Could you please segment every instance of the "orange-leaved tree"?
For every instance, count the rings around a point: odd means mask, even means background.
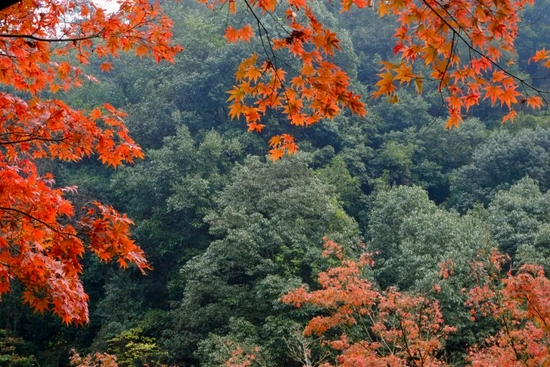
[[[365,253],[357,261],[345,257],[342,248],[331,241],[325,241],[325,256],[332,255],[338,259],[339,265],[319,274],[320,290],[308,291],[304,285],[282,297],[282,301],[300,307],[304,305],[311,305],[319,308],[322,314],[311,319],[305,329],[304,334],[320,336],[323,345],[330,347],[334,352],[333,361],[322,366],[378,366],[382,367],[413,366],[443,366],[447,363],[440,358],[446,336],[455,329],[444,325],[438,302],[423,297],[401,293],[392,287],[383,291],[374,286],[364,275],[365,269],[372,265],[372,258]]]
[[[325,366],[446,366],[444,345],[445,339],[456,328],[445,325],[437,302],[420,295],[413,296],[398,292],[392,288],[382,291],[372,284],[365,276],[365,269],[373,263],[369,255],[363,255],[357,260],[346,258],[342,252],[342,248],[331,241],[327,241],[325,254],[337,256],[339,264],[319,274],[320,290],[309,291],[303,286],[283,296],[282,301],[298,307],[308,305],[316,307],[320,315],[312,318],[304,329],[304,335],[316,335],[321,346],[327,346],[332,349],[333,361],[321,364]],[[469,349],[465,359],[458,363],[474,367],[499,366],[546,366],[550,357],[550,281],[545,275],[541,266],[528,264],[503,275],[503,266],[510,258],[494,250],[484,259],[472,260],[472,271],[478,283],[463,291],[469,295],[466,305],[470,308],[473,322],[488,318],[496,322],[492,335],[483,334]],[[314,365],[318,362],[310,354],[313,348],[309,346],[307,365]],[[459,355],[451,355],[452,360]]]
[[[57,91],[81,86],[85,80],[94,78],[83,73],[77,65],[87,63],[93,55],[105,59],[101,70],[111,69],[108,58],[133,50],[139,56],[151,55],[158,60],[172,60],[179,47],[171,44],[170,21],[160,13],[160,7],[145,0],[119,1],[118,11],[108,13],[91,1],[69,0],[23,0],[4,2],[0,7],[0,173],[0,294],[9,292],[13,281],[17,280],[24,285],[23,298],[35,311],[52,311],[66,323],[83,323],[88,320],[87,299],[79,277],[82,272],[81,259],[87,248],[104,261],[116,260],[123,268],[132,263],[143,271],[148,266],[142,251],[129,237],[130,220],[110,207],[94,201],[84,208],[74,208],[66,194],[77,189],[73,187],[57,187],[51,174],[40,172],[37,165],[40,160],[78,161],[85,157],[94,156],[107,165],[116,166],[144,155],[129,136],[122,119],[125,115],[108,104],[86,111],[78,110],[53,97]]]
[[[395,35],[396,43],[393,49],[398,61],[384,61],[372,97],[387,96],[391,102],[398,101],[396,91],[400,85],[413,85],[421,93],[425,81],[435,81],[448,111],[447,128],[459,127],[465,112],[482,101],[503,107],[507,111],[502,121],[513,120],[523,107],[537,109],[545,106],[548,91],[537,89],[529,80],[511,72],[509,66],[514,63],[515,51],[514,42],[517,36],[523,7],[534,4],[531,0],[340,0],[341,11],[347,11],[353,6],[370,9],[382,16],[394,16],[397,21]],[[246,42],[259,36],[263,50],[262,55],[254,54],[242,62],[236,73],[236,83],[229,96],[231,118],[244,117],[250,131],[263,130],[262,118],[270,108],[286,114],[289,124],[296,126],[308,126],[326,118],[333,118],[345,107],[362,116],[366,113],[364,103],[350,89],[350,79],[331,59],[340,46],[337,35],[318,20],[308,0],[197,0],[212,7],[228,5],[229,12],[246,11],[252,14],[254,28],[248,24],[240,28],[228,27],[225,36],[229,42]],[[277,159],[286,152],[293,153],[297,148],[292,135],[282,134],[272,138],[270,142],[272,158]],[[550,50],[541,49],[528,60],[550,68]],[[268,13],[273,13],[274,24],[265,24]]]
[[[92,355],[87,355],[83,357],[79,355],[76,351],[72,350],[70,360],[71,366],[78,367],[119,367],[115,356],[104,353],[96,353]]]
[[[481,284],[470,290],[468,303],[471,307],[472,317],[476,319],[491,318],[498,324],[499,328],[497,333],[481,341],[470,350],[468,357],[469,364],[475,367],[488,366],[547,366],[550,356],[550,281],[544,274],[542,267],[535,265],[523,265],[516,274],[509,273],[502,279],[499,273],[491,272],[487,273],[486,278]],[[503,257],[492,257],[492,263],[496,269],[501,265]]]

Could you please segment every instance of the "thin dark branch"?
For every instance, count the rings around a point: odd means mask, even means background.
[[[18,209],[14,208],[0,207],[0,210],[15,212],[29,218],[30,219],[43,225],[56,233],[72,237],[78,237],[77,235],[72,233],[64,232],[54,227],[54,225],[52,224],[47,223],[35,217],[30,214]]]
[[[456,35],[468,48],[476,54],[485,59],[489,61],[493,66],[519,82],[530,89],[535,91],[540,94],[545,93],[550,93],[550,91],[544,91],[537,88],[529,83],[525,80],[514,74],[505,68],[482,52],[476,49],[469,40],[465,38],[460,29],[457,29],[454,27],[427,1],[423,0],[423,3],[445,24],[453,33],[453,37]]]
[[[74,42],[91,39],[100,37],[101,33],[96,33],[90,35],[78,37],[70,38],[46,38],[38,37],[33,35],[21,34],[0,34],[0,38],[24,38],[42,42],[58,43],[61,42]]]
[[[53,138],[48,138],[34,137],[30,137],[26,139],[25,139],[9,141],[0,141],[0,145],[11,145],[34,141],[39,140],[37,141],[56,142],[62,142],[66,139],[62,138],[57,138],[59,139]]]
[[[457,33],[453,31],[453,35],[452,37],[450,54],[447,60],[444,71],[443,71],[438,89],[441,90],[443,85],[444,85],[448,88],[447,84],[445,82],[445,78],[446,76],[454,54],[454,49],[456,45],[456,37]]]
[[[277,67],[276,61],[277,60],[269,34],[269,32],[251,6],[248,1],[245,0],[245,3],[248,9],[254,17],[256,21],[261,42],[264,52],[269,59],[273,58],[272,61],[276,69]],[[267,37],[269,48],[269,53],[266,46],[264,42],[263,36],[261,30],[263,29],[265,37]],[[273,55],[270,58],[269,54]]]

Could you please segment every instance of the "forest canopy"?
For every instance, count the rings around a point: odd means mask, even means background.
[[[0,362],[12,366],[183,366],[446,365],[544,365],[549,349],[547,325],[549,252],[548,167],[547,66],[548,1],[345,1],[340,4],[320,1],[225,1],[204,3],[120,1],[117,7],[105,11],[101,2],[22,0],[0,6],[0,109],[0,221]]]

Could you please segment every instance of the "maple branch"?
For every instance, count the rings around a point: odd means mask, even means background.
[[[0,141],[0,145],[13,145],[32,141],[39,140],[37,141],[56,142],[62,142],[66,139],[62,138],[57,138],[59,139],[53,138],[48,138],[34,137],[30,137],[26,139],[25,139],[10,141]]]
[[[398,328],[401,332],[402,340],[404,343],[405,348],[410,360],[416,362],[414,362],[414,366],[416,366],[417,365],[416,360],[417,358],[413,352],[411,351],[407,335],[409,335],[408,334],[403,324],[403,320],[397,313],[396,318],[397,318],[399,327]]]
[[[277,61],[279,60],[273,48],[273,43],[270,36],[269,37],[269,32],[255,12],[247,0],[243,0],[250,12],[253,16],[255,18],[261,43],[265,54],[268,61],[272,63],[273,70],[277,70],[279,69]],[[288,98],[286,95],[286,88],[283,81],[278,77],[277,73],[274,73],[274,84],[276,80],[281,84],[281,88],[284,92],[288,102]],[[269,47],[269,51],[265,44],[264,39],[264,34],[267,40]],[[282,92],[277,91],[273,86],[272,91],[278,95]],[[287,63],[282,60],[284,64],[288,66],[292,69],[299,74],[299,72],[295,70]],[[266,96],[263,100],[267,100],[270,96]],[[262,35],[262,30],[264,31]]]
[[[391,354],[395,354],[395,349],[391,347],[390,346],[384,336],[380,336],[380,338],[379,338],[383,343],[387,349]],[[366,313],[368,314],[371,321],[372,325],[375,325],[376,323],[374,318],[372,314],[370,313]],[[374,338],[371,339],[374,341]]]
[[[31,219],[32,220],[37,222],[43,225],[54,232],[62,235],[66,235],[72,237],[76,237],[78,238],[77,234],[70,233],[66,232],[64,232],[56,228],[51,224],[49,224],[39,219],[28,213],[18,209],[14,208],[0,207],[0,210],[8,211],[12,211],[20,214]]]
[[[267,58],[273,65],[273,69],[276,70],[279,68],[277,62],[279,59],[275,53],[275,51],[273,48],[273,44],[269,35],[269,32],[264,25],[252,8],[247,0],[244,1],[251,14],[255,17],[258,29],[258,33],[260,36],[260,40],[265,54]],[[276,79],[281,84],[281,88],[288,103],[289,99],[286,93],[287,87],[286,89],[284,81],[279,78],[277,73],[274,73],[275,78],[274,83]],[[263,36],[266,35],[269,47],[269,53],[265,45]],[[285,65],[286,65],[298,74],[301,74],[286,62],[282,60]],[[265,101],[270,96],[266,96],[264,99]],[[278,96],[281,92],[277,91]],[[261,31],[263,29],[264,33],[263,35]],[[273,88],[273,91],[276,91],[276,88]]]
[[[525,295],[521,298],[523,298],[527,305],[529,305],[529,303],[531,303],[531,307],[539,317],[540,321],[544,324],[545,328],[548,328],[548,325],[546,321],[546,317],[543,316],[538,307],[534,306],[527,295]]]
[[[507,75],[516,80],[526,87],[539,93],[539,95],[543,94],[549,94],[550,91],[541,90],[532,85],[525,80],[510,72],[495,61],[482,52],[478,50],[472,45],[471,41],[469,41],[461,34],[460,29],[461,28],[457,29],[453,26],[426,0],[421,0],[453,33],[453,39],[455,35],[472,51],[481,57],[485,58],[488,61],[495,67],[503,72]],[[449,13],[447,9],[438,2],[435,2],[440,5],[449,16],[454,19],[454,17]],[[545,97],[541,97],[546,101],[547,101]]]
[[[527,365],[526,361],[522,357],[519,351],[518,351],[509,327],[508,322],[508,321],[504,315],[503,317],[503,325],[505,332],[509,339],[510,343],[510,345],[513,351],[517,361],[522,363],[522,364],[527,366]]]
[[[52,43],[63,42],[74,42],[91,39],[95,38],[99,38],[101,36],[101,32],[90,35],[71,38],[44,38],[26,34],[0,34],[0,38],[23,38],[30,39],[41,42],[48,42]]]
[[[366,324],[364,319],[360,313],[359,314],[359,319],[364,332],[365,332],[365,336],[368,338],[370,343],[374,343],[374,339]],[[374,324],[374,320],[372,320],[372,316],[368,313],[372,323]]]
[[[278,57],[275,52],[271,38],[269,35],[269,32],[257,15],[247,0],[244,1],[244,2],[256,21],[260,38],[264,52],[269,61],[272,61],[275,70],[279,68],[277,61],[281,61],[285,65],[297,74],[301,74],[295,68],[283,59]],[[268,51],[263,39],[264,34],[267,38],[269,47],[269,51]],[[283,81],[277,78],[281,84],[284,90],[285,89]],[[289,36],[291,34],[285,30],[285,31]],[[272,16],[272,12],[268,13]],[[277,20],[277,23],[281,24]],[[271,54],[271,56],[268,55]]]
[[[456,44],[456,31],[455,33],[453,29],[453,37],[452,35],[450,54],[448,58],[447,57],[447,62],[443,71],[438,89],[441,90],[442,84],[443,86],[444,83],[448,90],[448,84],[444,82],[445,76],[447,73],[452,57],[454,53],[454,49]]]
[[[304,367],[313,367],[322,364],[326,359],[327,354],[316,359],[319,361],[315,361],[312,356],[312,349],[311,345],[316,341],[312,339],[309,339],[297,330],[296,334],[293,331],[289,338],[283,337],[283,341],[284,340],[287,347],[289,356],[296,361],[302,363]]]
[[[269,35],[269,32],[256,14],[253,9],[250,5],[247,0],[245,0],[245,3],[257,22],[258,32],[262,46],[267,58],[272,64],[274,70],[278,70],[278,65],[277,63],[278,59],[273,48],[273,44]],[[280,82],[283,90],[286,91],[286,87],[284,85],[283,81],[278,77],[277,73],[274,73],[275,78]],[[264,35],[267,39],[269,47],[269,53],[264,42]],[[265,31],[263,36],[261,30],[262,29]],[[266,96],[264,99],[265,101],[270,96]],[[281,94],[277,91],[277,95]],[[271,53],[271,58],[268,54]]]
[[[274,51],[270,36],[269,37],[269,32],[252,8],[247,0],[244,1],[244,2],[256,21],[258,29],[258,33],[260,36],[261,43],[265,53],[268,60],[272,61],[276,69],[277,67],[277,58]],[[267,38],[268,43],[270,52],[266,48],[261,30],[263,28],[264,34]],[[269,57],[269,52],[273,56]]]

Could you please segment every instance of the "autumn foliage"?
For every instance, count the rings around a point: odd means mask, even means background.
[[[474,320],[490,318],[497,322],[500,328],[497,334],[481,341],[471,349],[468,358],[468,362],[475,367],[498,365],[503,366],[546,366],[550,355],[550,331],[548,327],[550,323],[550,282],[539,265],[523,265],[515,275],[510,274],[499,280],[498,275],[489,273],[484,283],[471,289],[468,303],[472,309],[472,316]]]
[[[270,109],[280,110],[292,125],[306,127],[327,118],[332,118],[340,113],[343,108],[349,108],[352,112],[362,116],[366,114],[364,103],[360,101],[360,96],[352,92],[348,75],[335,64],[330,59],[340,47],[336,34],[319,22],[305,1],[292,1],[288,2],[289,7],[285,14],[288,29],[287,37],[268,39],[271,45],[270,52],[261,59],[258,54],[254,54],[240,64],[235,75],[236,83],[229,93],[230,109],[229,115],[233,118],[244,116],[249,131],[261,132],[265,125],[259,122]],[[277,160],[287,152],[291,154],[296,153],[297,147],[292,136],[288,134],[275,136],[269,141],[271,158]],[[253,35],[249,25],[237,30],[229,28],[225,35],[229,42],[248,41]],[[276,1],[246,2],[252,11],[257,7],[263,12],[275,11]],[[290,75],[285,69],[284,57],[277,56],[281,53],[296,59],[298,63],[297,71]],[[304,11],[305,21],[298,20],[295,11]]]
[[[364,271],[374,264],[369,254],[364,254],[357,260],[346,258],[341,247],[329,240],[325,244],[325,255],[337,257],[339,264],[318,275],[321,289],[312,291],[303,286],[283,296],[282,301],[298,307],[314,306],[321,314],[312,318],[304,329],[304,336],[313,335],[319,337],[320,345],[332,349],[332,362],[323,363],[322,366],[440,366],[449,365],[444,353],[445,339],[457,329],[445,324],[437,301],[423,296],[402,293],[393,288],[381,290],[366,278]],[[539,265],[524,265],[515,273],[509,272],[503,276],[502,269],[508,258],[494,250],[485,261],[472,261],[472,272],[478,277],[478,283],[471,288],[462,290],[469,296],[464,306],[471,310],[472,322],[490,318],[497,325],[496,332],[469,348],[464,364],[475,367],[498,366],[546,366],[550,351],[550,282]],[[447,269],[452,263],[446,262],[441,269]],[[445,271],[442,276],[449,278],[452,274]]]
[[[304,334],[321,336],[322,344],[328,346],[335,351],[334,362],[324,365],[353,366],[372,366],[389,367],[410,365],[415,366],[441,366],[446,364],[439,356],[443,348],[445,339],[454,329],[445,325],[437,302],[421,296],[410,295],[399,292],[395,289],[380,290],[370,281],[364,277],[364,270],[373,264],[370,255],[365,254],[358,260],[345,258],[342,248],[331,241],[326,241],[324,254],[334,256],[340,261],[340,265],[319,274],[320,290],[308,291],[304,286],[282,297],[282,301],[300,307],[304,305],[313,305],[324,312],[320,315],[311,319],[304,330]]]
[[[115,356],[105,353],[96,353],[92,355],[80,356],[77,352],[73,350],[71,354],[70,360],[71,366],[78,367],[119,367]]]
[[[103,261],[115,260],[124,268],[131,262],[143,271],[148,268],[143,252],[129,237],[130,220],[110,207],[97,202],[90,202],[85,208],[74,208],[66,196],[77,191],[76,187],[57,187],[52,174],[41,172],[40,163],[44,159],[76,162],[85,157],[95,157],[105,164],[114,167],[144,155],[131,139],[123,122],[124,114],[108,104],[86,111],[74,109],[62,101],[51,97],[58,91],[82,86],[85,81],[96,79],[81,72],[78,64],[87,64],[92,57],[104,58],[101,70],[111,69],[108,59],[132,50],[139,56],[152,56],[158,60],[172,60],[179,47],[170,44],[170,21],[161,15],[159,6],[145,1],[121,1],[119,10],[111,14],[88,1],[24,0],[3,8],[0,14],[0,82],[3,86],[0,99],[0,294],[10,292],[12,281],[17,280],[24,285],[23,300],[38,312],[53,311],[66,323],[88,321],[87,298],[79,278],[82,272],[82,256],[86,250],[92,251]]]
[[[462,120],[461,115],[470,108],[484,100],[490,101],[491,105],[499,104],[507,108],[508,113],[503,120],[513,120],[517,113],[516,109],[524,104],[532,108],[540,108],[544,101],[534,88],[525,88],[530,86],[527,81],[519,78],[507,71],[506,65],[513,63],[515,50],[514,43],[517,35],[521,12],[524,6],[533,4],[533,1],[489,1],[481,0],[465,1],[459,0],[450,2],[428,1],[419,2],[411,1],[381,2],[377,10],[382,16],[391,14],[396,15],[401,26],[396,29],[395,37],[397,41],[394,52],[401,56],[402,61],[396,63],[384,62],[375,96],[395,93],[396,84],[409,84],[414,81],[421,92],[422,81],[426,78],[437,80],[439,90],[446,92],[446,100],[449,116],[447,127],[458,127]],[[430,69],[429,75],[413,71],[412,64],[417,61]]]
[[[231,353],[230,358],[224,363],[228,367],[246,367],[253,366],[256,359],[256,353],[260,350],[256,346],[251,353],[247,353],[243,350],[241,346],[237,345],[236,346],[231,343],[226,347],[230,347],[234,349]]]
[[[0,95],[0,174],[1,178],[0,201],[0,293],[9,292],[13,279],[25,284],[24,301],[37,311],[51,310],[67,322],[85,322],[88,318],[85,294],[80,281],[82,255],[88,248],[104,261],[116,260],[123,267],[132,262],[142,270],[148,268],[143,253],[129,237],[130,220],[110,207],[97,202],[91,202],[84,208],[74,208],[66,196],[76,188],[56,186],[53,176],[38,169],[41,159],[73,161],[92,156],[113,167],[142,157],[142,153],[129,136],[123,122],[124,114],[108,104],[86,111],[73,109],[63,101],[50,97],[96,78],[82,72],[78,65],[88,63],[93,56],[102,59],[101,71],[113,68],[109,60],[123,51],[170,61],[181,48],[170,43],[172,23],[161,12],[160,7],[145,0],[120,0],[118,10],[109,13],[90,1],[52,0],[22,0],[0,7],[0,81],[4,87]],[[401,60],[384,62],[372,96],[388,96],[392,102],[397,100],[396,92],[399,86],[413,84],[419,93],[427,80],[435,80],[448,108],[447,128],[459,126],[463,112],[484,101],[507,109],[504,121],[513,120],[522,107],[539,108],[545,103],[544,95],[526,81],[509,72],[506,66],[514,61],[514,42],[517,35],[521,11],[531,1],[519,0],[422,0],[343,0],[340,4],[343,12],[353,7],[371,8],[382,16],[394,15],[397,20],[395,53]],[[349,76],[332,61],[340,46],[337,35],[318,20],[309,3],[303,0],[288,0],[283,4],[275,0],[199,0],[212,7],[227,5],[230,15],[244,10],[252,14],[255,23],[227,28],[225,35],[228,42],[246,42],[258,37],[263,45],[263,54],[254,53],[237,67],[235,86],[229,91],[230,117],[244,119],[250,131],[262,131],[268,111],[275,110],[284,115],[292,126],[306,127],[339,114],[346,108],[360,116],[366,115],[365,105],[352,90]],[[286,132],[269,140],[271,158],[275,159],[298,150],[293,135]],[[260,15],[280,11],[278,25],[281,31],[276,35],[261,22]],[[542,49],[529,60],[546,67],[550,66],[550,51]],[[399,300],[403,295],[386,293],[378,298]],[[411,299],[411,303],[421,305],[423,300]]]
[[[491,105],[504,107],[506,113],[502,122],[514,119],[522,108],[540,109],[546,101],[544,93],[509,70],[516,57],[514,43],[518,34],[521,12],[525,6],[532,5],[533,0],[455,0],[449,1],[427,0],[385,0],[381,1],[361,0],[341,0],[340,5],[343,12],[350,10],[353,6],[377,12],[381,17],[393,16],[397,19],[394,52],[398,59],[382,61],[378,81],[374,86],[372,97],[387,96],[391,103],[399,101],[396,92],[400,86],[413,85],[420,94],[426,82],[435,82],[448,110],[447,128],[458,127],[462,121],[462,116],[474,106],[486,101]],[[340,47],[337,35],[318,20],[309,2],[301,0],[288,0],[283,5],[275,0],[229,1],[229,12],[235,14],[239,8],[254,15],[254,28],[248,24],[237,29],[230,26],[224,35],[229,42],[248,42],[259,36],[264,51],[261,56],[256,54],[243,61],[236,72],[236,84],[230,92],[230,117],[235,118],[244,117],[250,131],[261,132],[265,125],[261,121],[269,109],[276,110],[284,114],[291,125],[305,127],[327,118],[333,118],[345,108],[361,116],[366,115],[365,105],[351,89],[349,77],[331,60]],[[270,156],[276,160],[286,152],[291,154],[297,150],[292,135],[275,136],[270,142]],[[284,14],[284,20],[270,26],[280,27],[277,37],[259,18],[266,13]],[[542,49],[529,60],[545,67],[550,66],[550,51]],[[213,7],[226,5],[226,0],[198,0]]]

